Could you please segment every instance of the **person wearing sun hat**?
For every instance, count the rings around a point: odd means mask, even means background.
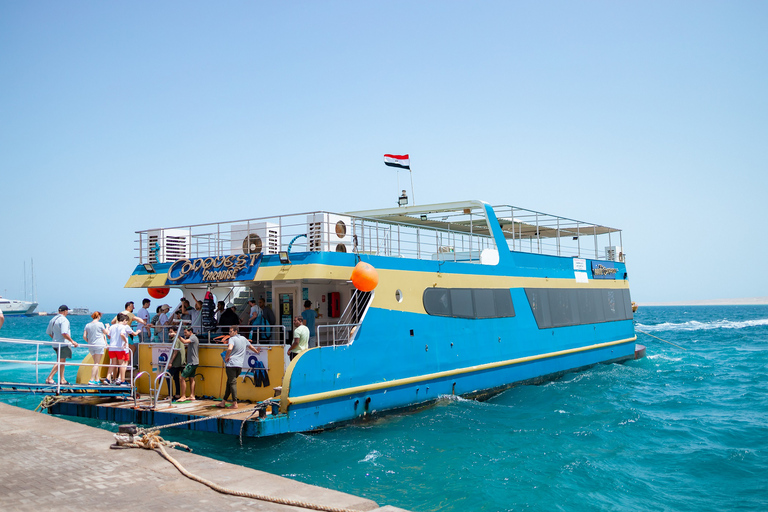
[[[160,341],[164,343],[168,342],[168,325],[170,324],[170,320],[168,316],[168,312],[170,311],[170,307],[167,303],[160,306],[160,316],[158,320],[158,326],[160,329]]]
[[[71,346],[77,347],[78,343],[71,338],[70,331],[70,321],[66,318],[70,310],[66,305],[61,305],[58,310],[58,314],[49,322],[46,332],[53,340],[53,349],[57,354],[58,363],[53,365],[51,372],[46,380],[46,384],[54,384],[54,375],[59,371],[59,382],[62,384],[69,384],[64,378],[64,364],[67,358],[72,358],[72,353]]]

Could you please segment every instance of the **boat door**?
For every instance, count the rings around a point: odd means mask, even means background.
[[[293,326],[293,318],[296,307],[295,301],[298,296],[299,290],[296,286],[275,286],[272,291],[273,296],[277,296],[276,323],[283,326],[285,339],[281,341],[288,345],[292,344]]]
[[[286,336],[285,344],[289,344],[293,338],[293,309],[294,293],[279,293],[279,300],[280,322],[284,327]]]

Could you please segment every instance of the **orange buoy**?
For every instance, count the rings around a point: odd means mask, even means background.
[[[351,280],[356,289],[365,292],[369,292],[374,290],[378,283],[378,274],[375,268],[370,264],[360,261],[354,268],[352,272]]]
[[[153,288],[148,288],[148,294],[153,298],[157,299],[161,299],[167,296],[171,288],[165,287],[155,287]]]

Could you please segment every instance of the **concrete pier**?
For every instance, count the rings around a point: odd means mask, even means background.
[[[185,477],[171,464],[154,451],[139,449],[109,449],[115,439],[111,432],[5,404],[0,402],[0,510],[9,511],[71,510],[76,511],[133,510],[226,510],[307,511],[303,508],[222,494]],[[348,494],[302,483],[267,473],[211,459],[192,453],[169,449],[169,453],[190,472],[227,488],[329,506],[363,511],[392,512],[405,511],[391,506],[379,507],[375,502]]]

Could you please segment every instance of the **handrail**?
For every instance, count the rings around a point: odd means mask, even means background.
[[[358,328],[362,323],[355,323],[353,324],[335,324],[321,325],[317,326],[318,340],[318,346],[338,346],[351,344],[358,331]],[[326,332],[325,338],[321,337],[321,332]]]
[[[152,408],[156,408],[159,397],[159,392],[162,385],[161,378],[168,378],[169,380],[168,384],[169,390],[168,398],[171,405],[172,401],[173,391],[172,387],[173,383],[171,382],[172,378],[171,374],[166,371],[162,371],[154,380],[156,393],[152,397]]]
[[[182,320],[177,328],[176,336],[172,344],[170,353],[166,363],[165,367],[161,373],[160,376],[167,374],[170,376],[168,369],[174,357],[173,351],[178,349],[177,348],[181,348],[178,344],[180,343],[179,338],[183,324],[188,322],[186,320]],[[156,406],[159,398],[161,387],[157,385],[157,377],[155,380],[155,393],[153,401],[153,406]],[[169,403],[172,403],[173,393],[172,382],[169,382],[169,395],[168,393]]]
[[[150,396],[153,390],[152,387],[152,381],[149,372],[145,371],[141,371],[135,375],[132,381],[132,388],[133,390],[137,389],[137,383],[140,377],[147,374]],[[137,400],[137,393],[134,392],[133,396],[134,402],[134,407],[138,407]]]
[[[56,394],[60,394],[62,385],[61,380],[64,373],[67,367],[89,367],[98,366],[108,368],[120,368],[121,365],[116,365],[96,363],[68,362],[61,363],[56,359],[50,361],[40,360],[40,346],[56,346],[69,345],[69,342],[59,342],[39,340],[34,340],[7,338],[0,338],[0,343],[20,345],[31,345],[36,347],[35,360],[21,359],[8,359],[0,357],[0,364],[5,363],[12,364],[29,365],[35,367],[35,380],[34,384],[40,385],[39,366],[50,367],[61,365],[63,367],[62,371],[56,373],[56,379],[55,384],[56,390]],[[73,349],[83,347],[96,346],[108,350],[108,346],[82,343],[78,343],[78,347],[72,347]],[[135,389],[132,385],[130,389],[132,396],[135,396]],[[131,353],[131,368],[133,361],[133,353]]]

